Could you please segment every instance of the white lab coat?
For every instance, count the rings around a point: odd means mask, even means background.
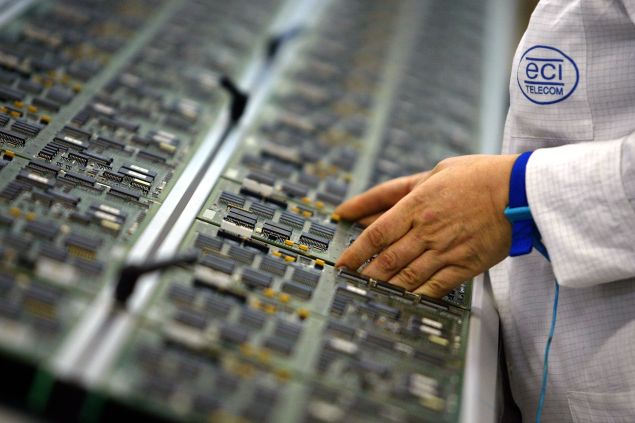
[[[561,285],[556,330],[549,361],[549,381],[542,422],[635,422],[635,209],[635,15],[635,0],[541,0],[514,57],[510,82],[510,106],[504,136],[504,153],[537,150],[529,160],[526,178],[529,205],[552,260],[551,265],[537,253],[516,258],[508,258],[490,271],[495,299],[502,323],[502,332],[513,398],[520,408],[525,422],[534,422],[541,381],[544,350],[552,312],[555,276]]]

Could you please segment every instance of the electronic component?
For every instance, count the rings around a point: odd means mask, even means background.
[[[0,326],[6,327],[0,340],[0,362],[7,368],[31,371],[12,379],[28,381],[11,387],[17,403],[39,406],[50,420],[77,420],[78,409],[54,407],[77,389],[102,406],[82,409],[89,419],[106,420],[122,415],[182,421],[214,420],[285,421],[458,421],[472,288],[467,284],[436,301],[349,270],[333,268],[338,256],[363,230],[332,214],[338,204],[367,185],[423,169],[442,156],[472,151],[471,134],[477,133],[481,92],[479,55],[484,5],[478,2],[425,2],[348,0],[320,3],[302,25],[308,32],[302,43],[268,42],[294,2],[286,0],[251,2],[136,0],[64,4],[55,0],[25,8],[15,20],[1,26],[0,84],[0,182]],[[144,278],[125,312],[120,304],[107,313],[98,306],[111,293],[113,277],[136,265],[132,259],[152,261],[156,255],[192,256],[192,262],[178,262]],[[239,122],[232,84],[265,96]],[[263,46],[276,44],[277,49],[291,49],[290,59],[267,71],[262,62]],[[77,385],[69,390],[58,363],[76,363]],[[41,387],[40,369],[46,369],[47,390]],[[405,21],[422,22],[414,28],[400,25]],[[232,125],[219,127],[229,112]],[[83,373],[104,366],[90,378]],[[208,179],[208,169],[223,176]],[[82,358],[68,360],[71,349]],[[246,84],[253,72],[261,76]]]

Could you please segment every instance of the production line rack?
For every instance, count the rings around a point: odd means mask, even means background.
[[[378,182],[430,168],[442,158],[481,151],[479,136],[483,122],[483,62],[489,2],[427,0],[265,1],[144,0],[97,2],[65,1],[12,1],[0,31],[0,366],[6,377],[0,384],[0,403],[52,419],[95,421],[125,418],[172,420],[327,422],[347,421],[454,422],[466,417],[462,409],[473,287],[469,280],[442,300],[429,299],[333,265],[340,254],[364,229],[332,213],[340,202]],[[120,271],[142,268],[135,283],[123,286]]]

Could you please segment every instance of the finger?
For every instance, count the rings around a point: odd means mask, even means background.
[[[457,266],[447,266],[437,272],[433,275],[422,285],[418,289],[413,292],[435,298],[440,298],[448,294],[452,290],[471,277],[467,270]]]
[[[356,222],[363,226],[368,227],[369,226],[377,220],[386,211],[382,211],[382,212],[374,214],[370,216],[361,219]]]
[[[411,221],[408,208],[396,206],[389,210],[363,231],[357,238],[350,247],[347,248],[337,261],[336,266],[345,266],[351,269],[357,269],[365,262],[373,256],[381,251],[403,236],[411,228]]]
[[[382,280],[388,280],[395,275],[424,252],[426,248],[425,243],[421,241],[420,237],[412,230],[380,253],[377,257],[372,260],[362,273],[371,277]]]
[[[391,283],[403,287],[408,290],[412,291],[419,287],[433,275],[446,266],[445,263],[435,251],[429,250],[420,255],[403,268],[388,281]]]
[[[355,196],[343,203],[335,209],[334,213],[338,215],[345,220],[356,221],[362,218],[387,210],[395,204],[410,191],[412,184],[412,180],[413,176],[406,176],[388,181],[378,185],[361,194]]]

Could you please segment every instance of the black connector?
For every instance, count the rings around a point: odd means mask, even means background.
[[[190,264],[196,263],[198,257],[198,253],[189,253],[158,261],[149,263],[137,264],[131,264],[126,266],[121,269],[116,287],[115,288],[114,297],[116,304],[125,308],[128,300],[133,294],[137,284],[138,279],[145,274],[179,265]]]
[[[303,27],[293,27],[282,33],[275,35],[271,36],[267,43],[266,52],[266,56],[268,61],[274,61],[282,45],[294,38],[303,32]]]
[[[244,92],[227,76],[223,75],[220,79],[220,86],[224,88],[227,91],[231,98],[231,106],[230,115],[231,123],[234,124],[238,122],[242,116],[248,104],[249,96]]]

